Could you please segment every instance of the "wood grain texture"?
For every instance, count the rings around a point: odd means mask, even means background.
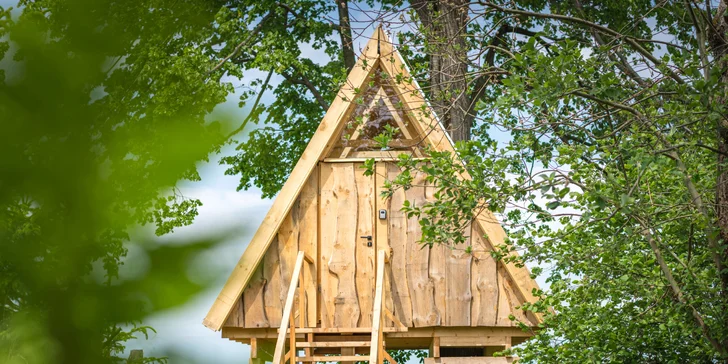
[[[474,224],[472,237],[473,257],[471,272],[471,288],[473,296],[471,307],[471,326],[495,326],[499,290],[497,282],[497,278],[496,261],[490,254],[491,249],[488,247],[478,225]]]
[[[398,188],[389,199],[387,209],[389,216],[389,244],[392,250],[390,283],[394,309],[393,313],[406,327],[412,327],[412,312],[413,308],[408,284],[406,271],[408,258],[407,255],[407,225],[406,216],[401,212],[401,207],[405,199],[405,192]],[[387,178],[392,181],[400,172],[396,165],[387,162]]]
[[[299,250],[298,241],[299,243],[300,221],[300,201],[298,198],[293,205],[288,215],[282,223],[277,235],[277,244],[272,245],[266,255],[271,255],[278,254],[278,258],[280,270],[279,278],[281,283],[277,287],[279,294],[280,302],[284,302],[288,294],[288,290],[292,276],[295,260]],[[277,245],[277,250],[273,250],[274,245]]]
[[[305,282],[305,295],[307,315],[306,319],[307,327],[315,327],[317,322],[317,271],[318,263],[316,259],[318,255],[318,215],[319,175],[318,166],[309,178],[299,197],[300,201],[300,220],[299,249],[314,259],[313,264],[305,264],[303,271]]]
[[[509,317],[512,313],[513,305],[510,298],[506,293],[506,280],[507,274],[503,268],[503,264],[499,262],[498,265],[497,276],[497,280],[499,292],[498,299],[498,306],[496,318],[496,326],[515,326],[513,321],[511,321]]]
[[[360,314],[359,321],[356,326],[359,327],[371,327],[372,323],[372,319],[375,278],[375,248],[373,245],[373,241],[375,233],[374,228],[375,201],[374,186],[374,176],[364,176],[365,171],[360,164],[354,164],[355,169],[354,172],[356,184],[357,201],[358,209],[357,228],[355,236],[355,246],[356,262],[355,260],[356,285]],[[361,238],[363,236],[372,236],[372,246],[368,246],[367,239]]]
[[[243,298],[241,297],[236,303],[232,311],[225,322],[224,327],[244,327],[245,322],[244,321],[244,311]]]
[[[465,251],[466,246],[457,246],[448,253],[446,260],[447,268],[446,291],[447,306],[445,311],[446,315],[445,321],[447,326],[470,326],[470,319],[472,294],[471,293],[471,267],[472,255]],[[469,227],[464,230],[470,232]],[[469,244],[469,240],[465,244]]]
[[[358,218],[358,201],[356,180],[354,170],[354,164],[337,164],[332,172],[334,179],[334,195],[337,200],[336,217],[336,232],[329,264],[329,272],[336,277],[336,294],[333,298],[334,312],[333,327],[357,327],[360,315],[360,311],[356,285],[356,245],[358,238],[356,234],[356,229]]]
[[[382,194],[385,192],[384,183],[387,177],[387,163],[381,162],[377,162],[375,166],[375,195],[376,203],[375,214],[376,224],[375,226],[376,234],[374,243],[377,251],[382,250],[389,254],[391,253],[391,248],[389,244],[389,220],[391,217],[388,208],[388,198]],[[386,293],[384,297],[384,304],[386,309],[390,312],[394,312],[394,302],[391,294],[392,290],[391,280],[392,274],[392,268],[391,264],[386,264],[384,268],[385,270],[384,289]],[[385,219],[380,219],[377,212],[381,209],[385,210],[387,215]]]
[[[356,244],[360,240],[357,234],[357,225],[359,217],[359,197],[357,193],[358,188],[355,172],[356,165],[352,163],[339,163],[335,164],[322,164],[322,171],[327,168],[328,172],[321,174],[327,176],[322,188],[322,222],[321,226],[322,242],[322,264],[328,269],[321,272],[322,290],[322,315],[326,314],[327,327],[357,327],[361,313],[356,283]]]
[[[255,271],[243,293],[244,313],[245,327],[252,328],[271,327],[266,315],[264,297],[264,290],[267,282],[263,276],[263,266],[259,266]]]
[[[284,298],[281,297],[282,286],[280,263],[280,259],[278,254],[273,253],[265,255],[263,265],[263,276],[266,283],[263,294],[266,316],[271,327],[279,327],[281,323],[281,318],[283,307]],[[278,251],[278,237],[273,239],[269,251],[274,252]]]
[[[440,325],[440,314],[435,305],[434,290],[434,284],[429,275],[430,251],[429,247],[424,247],[419,243],[422,233],[418,217],[414,215],[406,219],[406,246],[407,258],[406,271],[412,305],[412,320],[415,327]],[[414,207],[421,207],[426,203],[424,174],[418,173],[413,178],[413,186],[405,192],[405,199]]]
[[[336,221],[337,201],[333,191],[334,185],[333,169],[336,165],[325,163],[320,163],[320,223],[319,227],[320,231],[320,258],[319,265],[320,283],[321,290],[320,294],[319,307],[321,327],[326,328],[334,327],[334,309],[331,297],[334,297],[337,293],[336,280],[329,273],[329,260],[333,251],[333,244],[330,243],[336,239]]]

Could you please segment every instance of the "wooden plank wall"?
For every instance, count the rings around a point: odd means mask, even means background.
[[[421,229],[417,217],[408,218],[399,210],[405,199],[418,206],[427,201],[434,201],[435,186],[428,185],[423,175],[415,175],[412,188],[406,191],[398,190],[388,200],[380,200],[379,204],[389,212],[387,242],[392,251],[391,267],[389,284],[392,299],[386,305],[407,327],[450,326],[517,326],[508,316],[512,314],[518,319],[536,325],[535,319],[514,308],[524,301],[516,292],[513,281],[490,254],[492,247],[478,227],[468,226],[462,231],[467,237],[465,245],[454,247],[437,245],[430,249],[418,243],[421,238]],[[393,180],[401,172],[392,162],[377,168],[377,185],[378,190],[385,179]],[[471,245],[472,254],[466,252],[466,245]]]
[[[298,251],[302,250],[312,257],[317,257],[318,195],[318,168],[310,177],[270,246],[262,262],[253,275],[242,296],[235,305],[224,326],[253,328],[266,327],[279,327],[282,313],[282,308],[285,302],[296,257]],[[306,321],[308,327],[315,327],[317,320],[316,267],[305,264],[304,273],[306,283],[304,300],[307,304]]]
[[[437,245],[430,249],[419,244],[421,229],[417,217],[408,217],[399,210],[406,199],[417,206],[434,199],[436,187],[428,184],[422,175],[415,175],[412,188],[406,191],[399,189],[389,199],[380,197],[385,179],[393,180],[401,172],[394,163],[378,162],[375,176],[365,176],[360,163],[321,163],[306,185],[239,301],[224,326],[255,328],[260,327],[278,327],[297,250],[304,250],[317,261],[319,271],[306,271],[308,277],[319,275],[321,291],[318,303],[314,281],[307,278],[306,299],[308,303],[307,322],[312,327],[320,319],[320,327],[370,327],[374,292],[375,253],[377,249],[391,250],[391,261],[385,268],[385,305],[407,327],[451,326],[458,327],[517,326],[508,316],[536,325],[534,317],[514,308],[524,301],[504,268],[490,255],[491,245],[477,226],[468,226],[463,230],[468,238],[465,246]],[[362,236],[372,235],[377,248],[367,246]],[[388,218],[380,221],[375,214],[382,208],[387,210]],[[472,253],[466,253],[466,244],[471,246]],[[319,253],[316,241],[320,234]]]

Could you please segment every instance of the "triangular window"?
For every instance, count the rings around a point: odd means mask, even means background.
[[[356,101],[355,108],[347,120],[341,131],[334,147],[329,154],[328,158],[381,157],[396,157],[402,153],[410,154],[416,157],[423,157],[423,138],[410,120],[394,90],[385,80],[378,76],[364,94]],[[386,146],[383,141],[387,141]]]

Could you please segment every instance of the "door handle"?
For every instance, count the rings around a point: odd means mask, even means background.
[[[366,235],[368,236],[361,236],[361,238],[363,238],[367,239],[367,245],[368,247],[372,247],[373,245],[373,237],[370,235]]]

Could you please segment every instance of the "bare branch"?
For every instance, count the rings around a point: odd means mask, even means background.
[[[622,34],[609,28],[580,18],[557,14],[532,12],[523,10],[503,7],[489,2],[479,1],[480,4],[507,13],[546,19],[551,19],[575,23],[589,27],[596,30],[613,36],[617,38],[622,39],[633,47],[637,52],[657,66],[663,66],[670,77],[680,84],[686,83],[680,76],[645,49],[633,38]]]

